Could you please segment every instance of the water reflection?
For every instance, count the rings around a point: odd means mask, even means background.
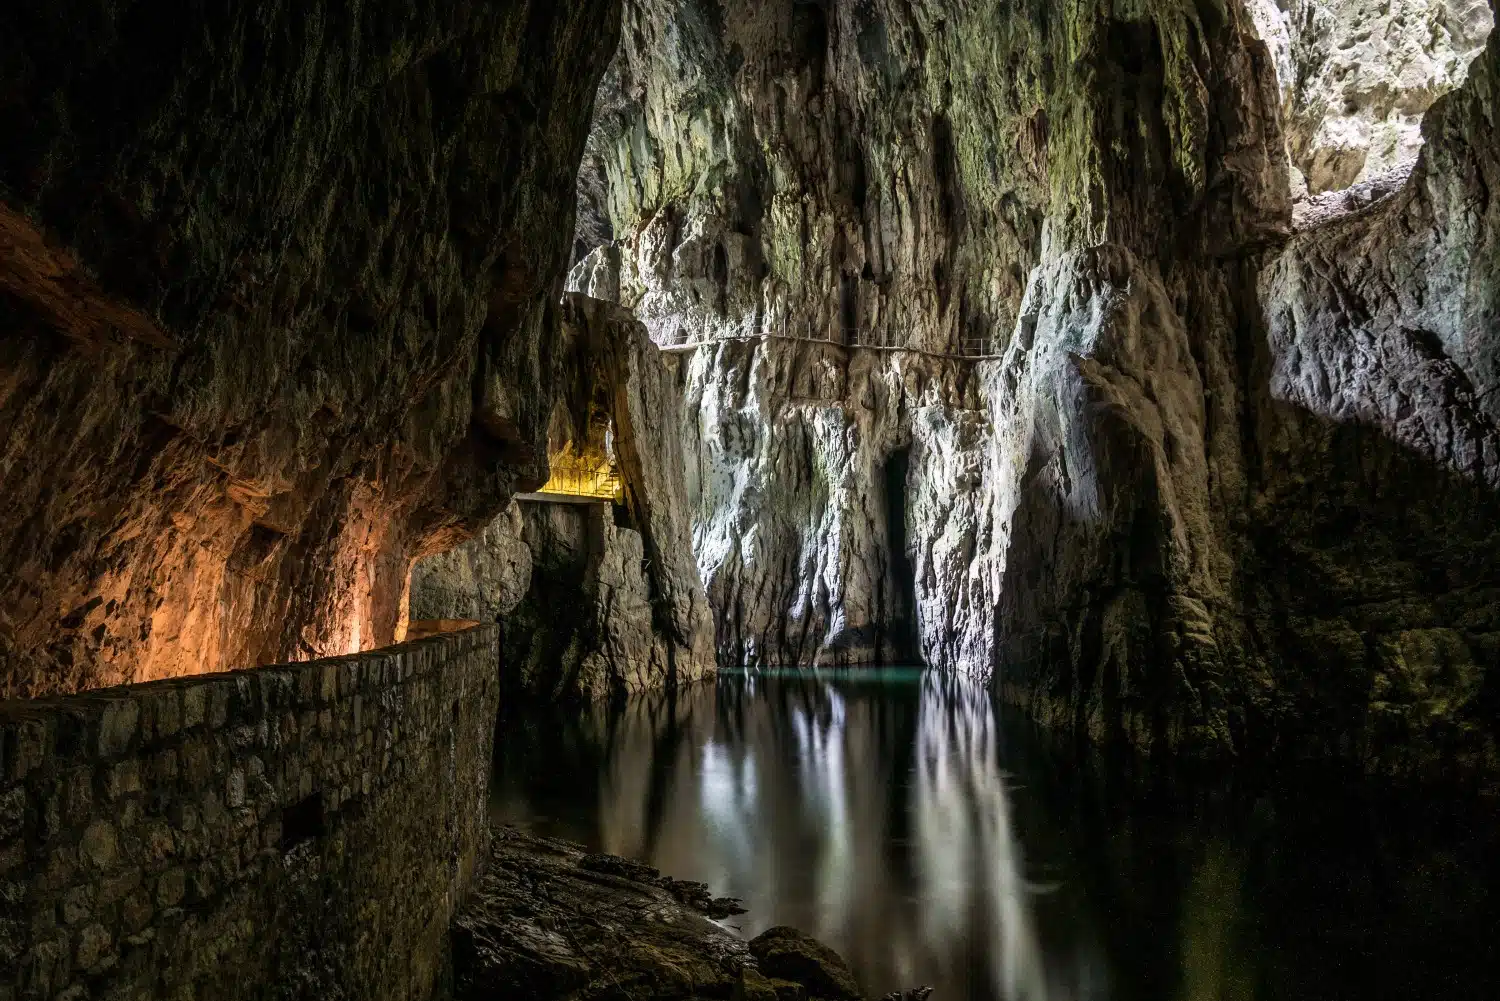
[[[1275,803],[1252,797],[1242,809],[1220,796],[1118,782],[1098,762],[1061,757],[1014,724],[1003,726],[987,694],[970,684],[909,671],[739,676],[671,697],[659,694],[586,711],[529,710],[504,721],[497,749],[496,818],[636,858],[744,900],[750,912],[733,921],[748,934],[785,922],[811,931],[844,954],[871,993],[922,983],[936,985],[939,999],[1042,1001],[1486,996],[1494,966],[1495,906],[1471,893],[1441,929],[1416,927],[1428,883],[1407,876],[1422,892],[1385,898],[1386,910],[1360,914],[1358,894],[1412,861],[1455,849],[1405,842],[1405,859],[1372,847],[1367,817],[1305,831],[1306,816],[1342,817],[1347,809],[1331,801],[1277,824]],[[1493,875],[1494,837],[1461,839],[1469,874]],[[1383,951],[1394,940],[1410,951],[1405,961]],[[1427,975],[1408,966],[1432,962],[1444,964]],[[1336,890],[1326,879],[1329,867],[1342,869]]]

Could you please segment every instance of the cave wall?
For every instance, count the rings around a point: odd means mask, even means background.
[[[570,285],[629,305],[682,366],[695,552],[716,617],[720,659],[757,664],[886,660],[879,638],[900,628],[892,537],[904,537],[915,580],[920,651],[927,664],[989,675],[1007,698],[1051,724],[1145,748],[1255,754],[1276,750],[1342,755],[1379,767],[1495,768],[1493,534],[1494,249],[1492,216],[1495,41],[1467,67],[1493,16],[1464,4],[1289,4],[1273,13],[1235,3],[761,2],[741,5],[631,0],[619,53],[605,77],[580,179],[580,254]],[[909,457],[905,533],[888,531],[882,470],[898,451]],[[1360,170],[1312,168],[1341,135],[1362,130]],[[1423,114],[1427,145],[1411,179],[1412,126]]]
[[[557,347],[564,369],[549,433],[551,452],[613,459],[623,487],[621,502],[551,499],[532,493],[514,502],[474,540],[418,562],[412,570],[411,607],[413,618],[498,620],[503,624],[503,678],[511,691],[553,700],[597,698],[696,681],[714,673],[714,623],[693,556],[682,441],[682,401],[672,367],[630,312],[604,301],[569,293],[561,303]]]
[[[1249,0],[1247,6],[1258,35],[1271,50],[1282,100],[1293,197],[1299,201],[1342,190],[1392,173],[1403,179],[1412,170],[1421,147],[1420,120],[1437,99],[1462,83],[1492,28],[1494,18],[1487,0],[1400,0],[1379,4],[1358,0]]]
[[[1396,774],[1491,774],[1500,769],[1500,573],[1500,207],[1493,196],[1500,178],[1500,41],[1493,33],[1462,86],[1434,104],[1421,125],[1426,141],[1412,175],[1400,189],[1368,207],[1298,233],[1266,263],[1258,285],[1266,330],[1257,363],[1257,462],[1250,622],[1261,646],[1272,652],[1263,707],[1277,731],[1326,753],[1354,755]]]
[[[363,649],[390,642],[403,631],[409,564],[481,530],[512,496],[545,480],[546,435],[558,370],[556,302],[572,244],[574,184],[599,79],[616,45],[619,0],[463,2],[424,7],[391,2],[169,5],[82,0],[57,6],[6,5],[0,23],[0,481],[8,501],[0,515],[0,695],[36,695]]]
[[[662,345],[709,337],[687,366],[687,439],[698,453],[695,546],[717,617],[721,655],[760,663],[882,660],[873,638],[896,632],[895,581],[877,478],[896,450],[909,449],[907,556],[915,568],[921,655],[931,664],[989,673],[1001,658],[1053,653],[1048,608],[1094,593],[1081,617],[1097,626],[1129,567],[1110,564],[1113,538],[1133,525],[1187,551],[1185,532],[1210,533],[1206,512],[1135,517],[1142,476],[1197,498],[1207,493],[1199,357],[1224,366],[1235,354],[1223,283],[1243,287],[1252,276],[1215,264],[1208,278],[1171,272],[1179,258],[1230,259],[1289,228],[1275,85],[1265,51],[1246,37],[1236,13],[1173,3],[1130,10],[966,3],[808,5],[765,2],[730,11],[703,4],[628,7],[622,48],[606,77],[583,171],[605,176],[611,232],[632,235],[580,262],[571,282],[632,306]],[[1008,574],[1023,573],[1010,551],[1054,565],[1063,584],[997,616]],[[1166,559],[1193,617],[1217,587],[1201,559]],[[1047,528],[1059,515],[1016,510],[1024,481],[1039,508],[1072,509],[1066,533]],[[1198,447],[1177,449],[1142,475],[1136,458],[1167,453],[1164,427]],[[1214,344],[1190,344],[1185,312],[1206,315]],[[1161,387],[1132,384],[1135,374],[1168,365]],[[1081,406],[1101,417],[1098,428],[1064,420]],[[1084,475],[1058,474],[1065,448]],[[1096,462],[1095,451],[1127,450],[1130,458]],[[1102,361],[1092,371],[1072,363],[1079,351]],[[796,338],[857,343],[848,350]]]

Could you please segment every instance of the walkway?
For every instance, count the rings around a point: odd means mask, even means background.
[[[817,338],[775,333],[762,333],[750,335],[738,335],[722,337],[676,345],[659,346],[662,353],[687,353],[702,347],[728,342],[748,342],[760,340],[777,340],[820,345],[849,350],[859,350],[886,353],[906,353],[947,360],[972,362],[1001,360],[1004,356],[993,352],[989,344],[975,340],[977,350],[972,353],[935,352],[914,347],[841,342],[828,338]]]

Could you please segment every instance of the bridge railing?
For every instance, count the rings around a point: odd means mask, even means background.
[[[616,467],[604,457],[579,456],[565,453],[549,457],[550,478],[538,493],[562,496],[604,499],[620,502],[624,497],[623,482]]]
[[[963,359],[993,359],[999,356],[1004,343],[992,335],[977,335],[961,337],[957,351],[943,351],[911,347],[907,345],[884,343],[873,328],[851,327],[822,328],[811,325],[791,326],[783,316],[781,324],[757,333],[685,341],[661,346],[661,350],[668,353],[688,352],[707,344],[720,342],[765,339],[778,339],[848,348],[861,348],[878,351],[895,352],[907,351],[934,356]]]

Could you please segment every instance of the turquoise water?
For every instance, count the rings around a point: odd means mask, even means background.
[[[933,998],[1003,1001],[1278,999],[1500,999],[1497,963],[1500,911],[1493,895],[1500,844],[1491,816],[1475,804],[1384,799],[1347,782],[1250,783],[1146,772],[1139,763],[1061,747],[1001,710],[976,686],[906,668],[826,672],[781,671],[729,676],[714,684],[587,709],[532,708],[514,711],[500,724],[493,809],[496,819],[638,859],[743,900],[749,912],[729,922],[749,934],[786,922],[815,934],[843,953],[871,994],[923,983],[938,988]]]

